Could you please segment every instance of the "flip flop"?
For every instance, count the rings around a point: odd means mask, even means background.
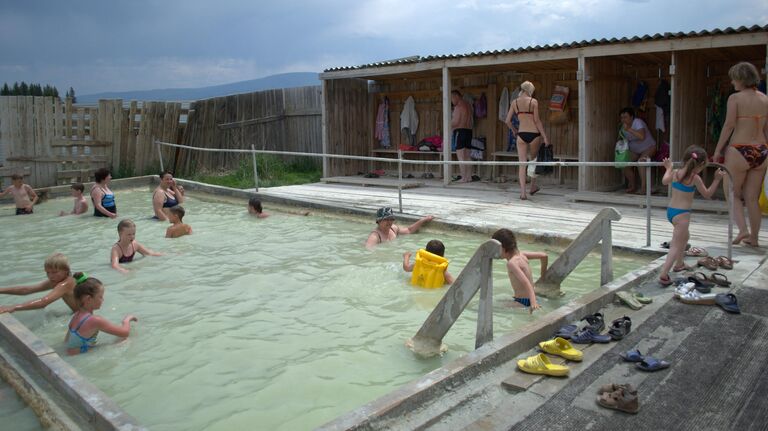
[[[571,337],[576,331],[578,327],[574,324],[570,324],[562,327],[555,333],[553,337],[559,337],[565,339],[570,339]]]
[[[540,187],[536,187],[536,188],[529,191],[529,195],[533,196],[534,195],[541,189]]]
[[[715,300],[716,304],[723,308],[727,312],[737,314],[741,314],[740,309],[738,305],[736,296],[730,293],[726,294],[716,294]]]
[[[673,267],[672,272],[677,272],[690,271],[694,268],[690,267],[692,266],[686,265],[685,264],[681,267],[676,267],[678,266]]]
[[[650,357],[645,357],[642,361],[637,363],[636,367],[641,370],[650,372],[652,371],[656,371],[668,368],[671,364],[667,361],[654,358]]]
[[[728,280],[727,276],[721,273],[717,272],[710,274],[708,280],[722,287],[730,287],[732,283]]]
[[[697,266],[702,266],[710,270],[715,271],[718,269],[718,263],[714,258],[710,257],[703,257],[697,261]]]
[[[697,257],[704,257],[708,256],[708,252],[703,248],[697,247],[692,247],[685,252],[686,256]]]
[[[688,281],[694,283],[696,290],[702,293],[709,293],[714,285],[714,283],[708,279],[705,273],[699,272],[695,272],[692,276],[688,277]]]
[[[517,363],[519,369],[527,373],[555,376],[567,376],[569,372],[569,367],[561,365],[553,364],[550,361],[543,353],[537,355],[531,356],[523,360],[518,360]]]
[[[643,361],[645,357],[643,356],[639,350],[635,349],[636,350],[632,350],[625,352],[620,353],[620,357],[625,360],[623,361],[630,362],[639,362]]]
[[[596,402],[601,406],[609,409],[613,409],[632,414],[638,413],[639,409],[639,403],[637,395],[630,393],[622,388],[616,391],[603,393],[597,397]]]
[[[715,258],[715,260],[720,267],[726,270],[730,270],[733,269],[733,261],[727,257],[725,256],[719,256]]]
[[[642,304],[649,304],[653,302],[653,298],[647,297],[646,297],[641,293],[634,293],[633,295],[636,300]]]
[[[624,304],[634,310],[638,310],[644,306],[632,295],[628,292],[620,291],[615,293],[616,297]],[[670,283],[671,285],[671,280]]]
[[[674,294],[676,297],[680,297],[686,294],[691,291],[695,290],[695,283],[691,282],[690,282],[679,285],[675,289]]]
[[[539,347],[543,352],[562,357],[568,360],[575,361],[582,361],[583,357],[582,351],[575,349],[567,340],[557,337],[551,340],[540,342]]]
[[[663,287],[667,287],[673,284],[673,283],[669,276],[668,275],[665,277],[659,277],[659,282],[662,286]]]
[[[618,384],[613,383],[609,384],[603,385],[598,389],[598,394],[608,393],[613,392],[620,390],[633,395],[637,395],[637,389],[632,385],[628,383],[626,384]]]

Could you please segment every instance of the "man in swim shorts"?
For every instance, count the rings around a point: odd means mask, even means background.
[[[451,94],[451,102],[454,107],[452,112],[451,125],[456,143],[456,153],[459,161],[470,161],[470,155],[472,136],[472,112],[469,103],[463,99],[461,93],[457,90],[453,90]],[[461,177],[460,182],[471,182],[471,169],[470,165],[459,165]]]

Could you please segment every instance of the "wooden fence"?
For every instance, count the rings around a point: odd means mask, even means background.
[[[321,126],[321,86],[280,89],[201,100],[192,103],[183,140],[184,145],[205,148],[238,149],[250,149],[253,144],[256,149],[319,153],[322,149]],[[231,153],[181,151],[177,152],[171,164],[178,174],[187,175],[201,170],[214,171],[236,169],[242,160],[250,160],[250,155]]]
[[[90,180],[94,170],[100,167],[109,167],[115,176],[129,176],[156,171],[159,167],[158,153],[152,143],[153,138],[176,142],[180,141],[184,124],[179,121],[184,112],[180,103],[158,102],[132,102],[126,107],[121,100],[100,100],[97,106],[80,106],[51,97],[15,96],[1,96],[0,101],[0,163],[11,170],[30,168],[29,182],[36,187],[41,187]]]

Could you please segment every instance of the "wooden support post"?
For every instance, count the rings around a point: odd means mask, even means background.
[[[451,150],[452,131],[451,126],[451,87],[450,70],[444,65],[442,69],[442,108],[443,130],[443,161],[452,161]],[[448,185],[451,180],[452,165],[443,164],[443,181],[444,185]]]
[[[669,134],[670,140],[669,144],[670,148],[670,160],[676,160],[678,156],[676,147],[677,143],[676,135],[678,127],[676,120],[677,117],[676,112],[677,106],[676,99],[678,92],[676,74],[676,53],[672,51],[669,69],[671,94],[670,95],[670,132]]]
[[[322,150],[323,154],[327,154],[328,148],[328,134],[327,127],[328,115],[327,111],[328,105],[327,100],[329,96],[328,93],[328,85],[326,80],[322,80],[321,109],[322,116],[321,119],[321,128]],[[323,177],[327,177],[330,175],[329,166],[329,160],[327,157],[323,157],[322,164],[323,174],[322,172]]]
[[[612,252],[612,238],[611,219],[604,219],[602,223],[602,237],[601,242],[602,242],[601,265],[601,286],[613,281]]]
[[[478,315],[475,345],[476,349],[493,340],[493,290],[492,269],[493,259],[484,259],[481,263],[480,293]]]
[[[586,103],[586,75],[585,58],[582,52],[578,58],[578,68],[577,72],[578,88],[578,153],[579,161],[585,161],[587,160],[586,119],[587,112]],[[582,166],[578,166],[578,191],[587,191],[587,177],[586,172],[589,168]]]

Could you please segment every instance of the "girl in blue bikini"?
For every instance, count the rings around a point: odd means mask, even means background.
[[[128,337],[130,332],[130,323],[138,320],[134,315],[126,315],[119,326],[112,323],[102,317],[93,315],[94,311],[100,308],[103,302],[104,288],[100,281],[81,272],[73,274],[77,284],[74,290],[74,296],[79,305],[79,310],[75,312],[68,326],[68,332],[65,339],[68,354],[73,355],[86,352],[95,345],[98,332],[102,331],[120,337]]]
[[[679,169],[673,169],[672,162],[667,157],[662,161],[666,170],[662,180],[663,185],[672,185],[669,205],[667,209],[667,219],[673,226],[673,235],[665,262],[662,267],[659,279],[660,284],[667,286],[672,284],[669,274],[670,270],[677,272],[691,269],[685,265],[684,258],[685,246],[689,238],[689,225],[694,193],[697,189],[704,198],[711,199],[725,173],[721,169],[717,170],[716,175],[708,189],[699,175],[707,165],[707,155],[703,148],[696,146],[690,146],[685,151],[683,158],[683,167]]]

